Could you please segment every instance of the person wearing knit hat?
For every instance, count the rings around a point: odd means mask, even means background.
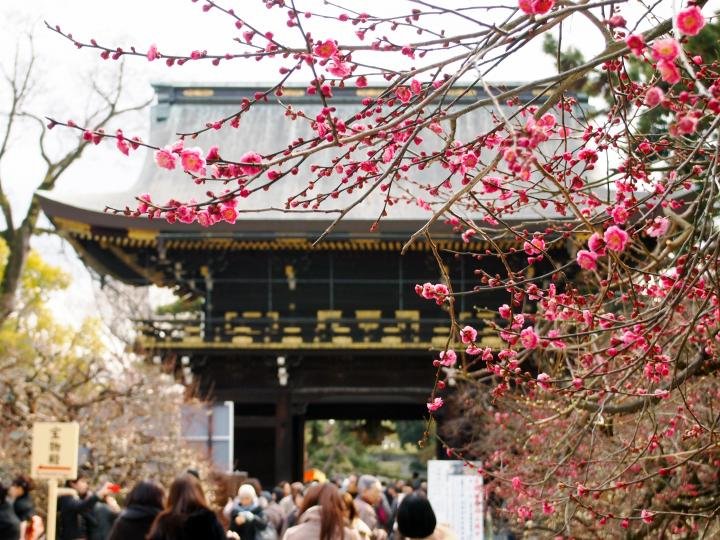
[[[263,532],[268,526],[268,520],[263,510],[258,503],[258,497],[253,486],[249,484],[242,484],[239,489],[237,495],[237,502],[233,507],[230,516],[230,530],[238,534],[241,540],[259,540],[265,536]]]

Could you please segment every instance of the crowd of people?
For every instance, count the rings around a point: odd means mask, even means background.
[[[353,476],[329,482],[293,483],[283,482],[266,492],[257,479],[247,479],[239,488],[235,497],[228,500],[223,509],[213,509],[209,503],[197,472],[190,470],[177,477],[167,491],[158,483],[148,480],[138,482],[126,496],[122,508],[114,496],[116,486],[108,482],[93,492],[84,476],[71,481],[58,494],[57,540],[405,540],[456,540],[448,526],[439,523],[427,498],[425,484],[417,480],[410,482],[398,481],[385,486],[372,475]],[[44,532],[43,522],[36,513],[31,495],[32,481],[21,474],[7,487],[0,482],[0,540],[42,540]]]

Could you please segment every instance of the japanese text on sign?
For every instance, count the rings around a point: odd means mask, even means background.
[[[60,423],[56,422],[40,422],[33,425],[32,455],[31,473],[34,478],[41,479],[73,479],[77,477],[77,473],[79,438],[79,424],[75,422]]]

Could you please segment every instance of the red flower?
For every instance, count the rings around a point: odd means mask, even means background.
[[[645,42],[643,36],[639,34],[632,34],[626,38],[625,43],[630,49],[632,53],[639,57],[642,56],[645,46]]]
[[[318,42],[315,46],[313,50],[314,54],[322,58],[330,58],[338,53],[337,43],[333,40],[328,39],[323,42]]]

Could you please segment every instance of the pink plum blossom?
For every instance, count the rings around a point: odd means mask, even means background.
[[[118,137],[116,144],[117,147],[120,152],[127,156],[129,153],[130,147],[128,143],[124,138]]]
[[[214,223],[208,211],[201,211],[196,214],[196,218],[199,224],[204,227],[208,227]]]
[[[670,222],[668,218],[664,217],[655,217],[646,230],[648,236],[657,238],[662,236],[666,234],[670,226]]]
[[[408,103],[412,97],[412,94],[408,88],[403,86],[401,86],[395,89],[395,93],[398,98],[403,103]]]
[[[644,37],[640,34],[632,34],[626,38],[625,43],[630,49],[633,54],[639,57],[641,57],[645,48],[645,42]]]
[[[256,152],[250,151],[242,155],[240,159],[240,171],[245,175],[251,176],[256,174],[261,171],[261,167],[250,165],[256,163],[258,164],[262,162],[262,156]]]
[[[598,233],[593,233],[590,237],[588,241],[588,246],[591,250],[599,255],[605,255],[605,242],[602,236]]]
[[[427,407],[429,412],[433,412],[438,410],[439,409],[444,405],[444,401],[441,397],[437,397],[432,400],[432,401],[427,403]]]
[[[663,90],[655,86],[649,88],[645,95],[644,102],[645,105],[652,108],[658,106],[663,100],[665,96]]]
[[[586,270],[596,270],[597,264],[598,254],[592,251],[586,250],[579,250],[576,257],[577,262],[580,267]]]
[[[627,24],[627,20],[621,15],[617,14],[610,17],[607,21],[608,26],[612,28],[625,27]]]
[[[220,210],[220,214],[223,220],[229,223],[233,224],[236,222],[238,214],[236,208],[232,205],[222,204]]]
[[[140,213],[144,213],[148,211],[149,207],[148,203],[151,203],[151,197],[149,193],[144,193],[138,196],[139,202],[137,209]]]
[[[453,349],[449,349],[446,351],[439,352],[440,364],[446,367],[451,367],[455,365],[457,361],[457,355]]]
[[[329,39],[324,41],[316,43],[316,44],[313,50],[314,54],[322,58],[330,58],[337,54],[338,50],[336,42]]]
[[[147,57],[148,61],[153,61],[159,57],[159,55],[157,47],[154,43],[149,48],[147,52]]]
[[[619,252],[623,252],[629,240],[629,236],[626,231],[616,226],[611,226],[605,231],[604,236],[605,243],[607,248],[613,251]]]
[[[210,163],[216,161],[220,160],[219,150],[218,146],[212,146],[208,151],[205,157],[206,162]]]
[[[544,14],[548,12],[554,6],[555,0],[518,0],[518,6],[524,13],[529,15],[540,14]]]
[[[521,505],[517,510],[517,514],[519,519],[523,521],[527,521],[531,519],[532,517],[532,510],[528,507],[525,505]]]
[[[181,162],[184,170],[193,173],[201,173],[205,166],[205,160],[203,156],[203,151],[199,148],[195,147],[193,148],[189,148],[183,149],[180,153]]]
[[[655,60],[661,61],[672,62],[679,56],[680,50],[680,46],[676,39],[672,38],[663,38],[655,41],[652,46],[652,55]]]
[[[475,342],[477,338],[477,330],[471,326],[465,326],[461,331],[461,339],[463,344],[469,344]]]
[[[678,83],[681,79],[680,71],[673,62],[663,61],[658,62],[658,69],[663,80],[664,81],[670,84],[674,84]]]
[[[498,311],[501,317],[505,319],[510,319],[511,315],[511,309],[509,305],[505,304],[503,304],[503,305],[499,307]]]
[[[166,169],[171,170],[175,169],[176,165],[176,157],[171,146],[167,146],[163,148],[155,151],[154,155],[156,164],[160,167]]]
[[[511,480],[511,484],[513,488],[516,492],[518,492],[522,491],[522,486],[523,484],[521,478],[518,476],[514,476]]]
[[[543,239],[538,237],[534,237],[531,241],[525,241],[523,247],[524,250],[527,255],[539,255],[545,248],[545,243]]]
[[[675,20],[676,25],[681,34],[692,36],[696,36],[705,25],[705,19],[699,7],[694,5],[678,12]]]
[[[624,223],[628,220],[629,216],[627,208],[621,205],[617,205],[611,210],[610,214],[613,219],[614,223],[619,225]]]
[[[539,337],[532,326],[526,328],[521,331],[520,335],[520,339],[523,346],[527,349],[532,349],[536,348],[539,344]]]
[[[675,125],[677,134],[688,135],[694,133],[697,127],[698,120],[693,116],[687,115],[683,115],[677,119],[676,125]]]
[[[641,519],[644,523],[649,524],[653,522],[654,518],[654,513],[646,509],[642,509],[640,515]]]
[[[550,388],[550,382],[551,378],[548,374],[543,372],[537,375],[537,382],[540,387],[545,390],[549,390]]]
[[[350,75],[352,71],[349,64],[339,59],[341,58],[337,57],[333,57],[332,63],[327,69],[328,72],[333,75],[340,78],[344,78]]]

